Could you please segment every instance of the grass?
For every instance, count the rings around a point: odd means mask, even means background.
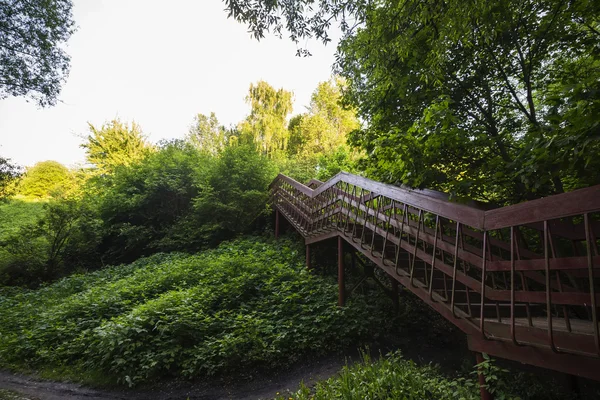
[[[332,278],[317,276],[307,271],[295,242],[282,240],[276,242],[250,238],[221,244],[219,248],[196,255],[160,254],[139,260],[133,264],[110,267],[97,272],[70,276],[40,289],[0,288],[0,367],[26,371],[40,371],[47,376],[73,378],[94,383],[115,383],[133,385],[161,378],[192,378],[229,373],[284,368],[310,355],[322,354],[369,342],[384,332],[392,332],[396,320],[384,295],[354,296],[345,308],[337,307],[337,284]]]
[[[0,389],[0,400],[35,400],[34,398],[30,397],[26,397],[16,392],[4,389]]]
[[[310,388],[301,383],[299,390],[278,396],[274,400],[330,400],[334,399],[355,400],[385,400],[392,399],[415,400],[429,399],[442,400],[476,400],[481,399],[476,367],[470,372],[450,377],[445,375],[435,366],[430,365],[418,366],[413,361],[404,359],[398,350],[376,360],[372,360],[367,351],[363,353],[361,362],[345,366],[338,375],[326,380],[318,382],[314,387]],[[489,358],[481,364],[485,376],[487,388],[497,400],[575,400],[577,396],[567,394],[556,384],[527,373],[510,371],[500,368]]]

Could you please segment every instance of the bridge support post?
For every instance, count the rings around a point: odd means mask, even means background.
[[[306,266],[309,270],[312,268],[310,254],[310,245],[308,244],[306,244],[306,252],[305,256],[306,260]]]
[[[343,255],[344,257],[343,250],[343,241],[341,237],[342,236],[338,236],[338,286],[339,290],[338,295],[338,306],[345,306],[345,287],[344,264]]]
[[[486,386],[485,377],[481,368],[478,368],[478,378],[480,387],[480,391],[481,399],[484,400],[493,400],[493,396],[486,388]],[[475,353],[476,357],[476,360],[477,364],[481,364],[485,361],[481,353],[477,352]]]
[[[277,239],[279,238],[280,228],[280,214],[277,208],[275,211],[275,238]]]

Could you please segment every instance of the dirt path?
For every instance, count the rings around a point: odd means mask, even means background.
[[[78,384],[47,381],[28,376],[0,371],[0,388],[15,391],[30,400],[140,400],[146,399],[169,400],[181,399],[222,400],[228,399],[243,400],[272,398],[278,393],[284,393],[288,390],[295,390],[302,380],[308,385],[336,374],[345,364],[345,357],[340,355],[325,358],[305,364],[273,376],[262,376],[258,379],[246,381],[200,383],[196,384],[186,383],[167,383],[152,389],[116,391],[92,389]]]
[[[331,355],[318,359],[301,363],[287,370],[267,375],[260,372],[257,377],[246,380],[223,380],[197,383],[183,382],[168,382],[160,383],[149,389],[123,390],[105,390],[89,388],[79,384],[47,381],[28,376],[0,371],[0,389],[7,389],[23,394],[23,400],[141,400],[149,399],[166,400],[243,400],[272,399],[278,392],[284,394],[289,390],[294,392],[302,381],[309,386],[320,380],[326,379],[338,373],[344,365],[360,359],[358,349],[345,355]],[[384,354],[393,349],[401,349],[403,356],[419,364],[438,363],[447,372],[457,371],[466,356],[470,356],[463,341],[457,340],[450,341],[448,346],[430,347],[426,341],[405,336],[399,341],[377,348],[371,348],[372,358],[376,359],[379,354]],[[0,400],[4,400],[1,394]]]

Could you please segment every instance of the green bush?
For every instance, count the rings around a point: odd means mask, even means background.
[[[72,371],[98,371],[115,382],[134,384],[165,376],[194,377],[241,371],[248,368],[281,368],[309,354],[323,353],[371,340],[390,328],[395,319],[383,306],[390,300],[376,296],[352,298],[347,307],[337,308],[337,286],[334,280],[313,275],[306,270],[301,254],[292,241],[266,242],[255,238],[223,243],[219,248],[193,256],[178,254],[159,254],[125,266],[108,268],[85,275],[74,275],[37,290],[0,288],[0,367],[25,369],[67,368]]]
[[[229,147],[216,156],[201,152],[185,142],[176,141],[163,144],[157,152],[151,154],[142,161],[127,167],[118,168],[112,176],[99,177],[96,181],[96,193],[99,215],[103,222],[103,238],[100,250],[110,262],[129,262],[139,257],[161,251],[196,251],[218,243],[248,229],[249,224],[265,207],[268,185],[275,176],[275,172],[267,158],[260,155],[252,148],[243,146]]]

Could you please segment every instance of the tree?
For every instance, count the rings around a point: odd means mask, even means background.
[[[88,123],[91,134],[86,137],[87,142],[80,146],[86,150],[86,156],[88,163],[92,164],[100,174],[111,174],[118,166],[127,166],[142,159],[151,151],[152,147],[147,141],[142,132],[140,127],[134,121],[130,126],[126,123],[122,123],[120,120],[116,119],[104,124],[100,130]]]
[[[559,0],[485,1],[386,0],[381,2],[291,1],[276,2],[233,0],[227,2],[231,16],[248,24],[258,38],[270,29],[279,32],[285,20],[293,40],[313,34],[317,37],[329,28],[328,21],[340,18],[345,35],[338,49],[336,71],[350,82],[343,101],[357,109],[365,128],[351,135],[351,144],[363,148],[369,156],[361,162],[368,175],[387,182],[442,189],[455,195],[503,203],[513,203],[600,182],[599,126],[595,117],[600,106],[600,62],[597,47],[600,36],[600,3],[587,0],[568,2]],[[326,24],[310,24],[324,17]],[[347,23],[351,18],[357,22],[351,26]]]
[[[220,153],[225,147],[227,145],[229,133],[225,127],[219,124],[218,120],[214,112],[211,112],[210,117],[203,114],[197,114],[186,138],[193,145],[200,150],[205,151],[213,155]]]
[[[270,1],[264,0],[224,0],[229,17],[249,25],[249,29],[257,40],[263,38],[267,32],[273,32],[281,38],[284,28],[289,34],[289,38],[296,43],[306,39],[315,38],[325,43],[331,42],[328,31],[333,20],[337,21],[341,30],[349,36],[362,21],[362,16],[370,0],[339,1],[335,0],[291,0]],[[303,48],[299,48],[296,54],[306,56],[310,55],[310,50]]]
[[[290,136],[288,153],[306,156],[318,156],[324,153],[331,153],[340,146],[346,144],[347,136],[351,131],[358,129],[360,125],[354,109],[350,108],[344,108],[341,103],[342,97],[342,91],[345,86],[345,81],[338,76],[328,81],[320,83],[312,95],[310,106],[307,113],[293,118],[289,123]]]
[[[289,137],[289,133],[287,129],[287,117],[292,111],[292,93],[283,89],[276,90],[266,82],[260,80],[256,85],[250,84],[249,93],[246,100],[251,107],[250,115],[246,119],[240,126],[241,141],[253,142],[263,154],[273,157],[276,152],[286,149]]]
[[[72,0],[56,0],[52,1],[40,0],[4,0],[0,5],[0,99],[10,96],[25,96],[35,100],[41,107],[55,104],[62,85],[68,75],[70,59],[63,49],[63,45],[74,31],[74,23],[72,19]]]
[[[0,157],[0,201],[5,199],[11,196],[14,192],[16,188],[15,184],[18,178],[21,174],[21,169],[16,165],[12,163],[10,159]]]
[[[483,1],[455,2],[388,1],[369,10],[364,28],[342,42],[337,70],[351,82],[346,100],[358,107],[360,115],[369,122],[365,129],[352,135],[352,143],[365,149],[368,155],[363,164],[370,175],[382,180],[445,190],[457,195],[510,203],[560,192],[599,180],[597,161],[599,127],[594,116],[600,105],[600,61],[597,49],[599,7],[590,2],[569,3],[556,0],[487,2]]]
[[[69,189],[71,178],[71,173],[65,166],[55,161],[50,160],[37,163],[26,171],[25,175],[19,185],[18,190],[21,195],[41,198],[45,197],[49,197]]]

